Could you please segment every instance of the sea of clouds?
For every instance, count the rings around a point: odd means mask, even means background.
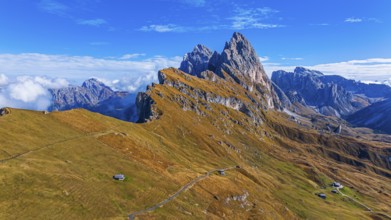
[[[48,89],[56,89],[74,85],[81,85],[82,82],[90,78],[95,78],[114,89],[112,90],[133,92],[144,91],[146,86],[151,83],[157,81],[157,74],[158,70],[169,67],[178,67],[181,60],[180,56],[169,58],[160,56],[139,60],[129,60],[138,57],[129,55],[116,58],[97,58],[85,56],[49,55],[45,54],[29,53],[22,54],[0,54],[0,107],[8,107],[29,109],[36,110],[45,110],[51,105],[52,99]]]
[[[50,106],[52,98],[48,90],[50,88],[60,88],[68,86],[69,82],[65,79],[55,78],[57,79],[50,79],[45,77],[37,76],[19,76],[14,79],[10,80],[5,74],[0,74],[0,107],[8,107],[28,109],[37,110],[46,110]]]

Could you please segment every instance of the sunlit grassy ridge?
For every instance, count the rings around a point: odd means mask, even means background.
[[[10,114],[0,117],[0,160],[7,159],[0,163],[0,219],[104,219],[111,218],[126,219],[129,213],[147,208],[165,199],[186,183],[210,170],[239,165],[240,169],[227,171],[226,176],[215,174],[201,181],[169,203],[153,212],[138,216],[139,218],[214,219],[293,219],[297,218],[312,219],[368,219],[377,214],[368,212],[360,206],[337,194],[332,194],[329,184],[336,180],[347,186],[344,192],[380,212],[391,212],[390,192],[391,188],[390,171],[383,159],[391,147],[384,145],[377,147],[377,143],[365,142],[351,138],[329,135],[320,136],[317,132],[300,127],[278,112],[262,110],[258,112],[263,121],[262,125],[255,125],[252,119],[243,113],[219,104],[211,104],[209,109],[202,105],[203,101],[185,94],[178,89],[167,85],[155,85],[148,93],[155,102],[155,106],[161,114],[158,120],[142,124],[127,123],[81,109],[47,114],[40,112],[12,109]],[[184,74],[174,69],[166,69],[165,73],[169,80],[179,82],[192,88],[224,97],[236,97],[249,105],[256,96],[229,80],[219,80],[214,83]],[[111,177],[118,172],[126,175],[126,180],[122,182],[114,181]],[[184,105],[197,106],[202,113],[183,109]],[[367,150],[369,157],[359,158],[359,149]],[[328,197],[325,201],[314,194],[325,192]]]

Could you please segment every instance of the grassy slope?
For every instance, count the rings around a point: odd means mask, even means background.
[[[23,155],[0,163],[0,210],[0,219],[27,218],[75,219],[108,218],[124,219],[131,212],[141,210],[161,201],[195,177],[215,168],[240,165],[243,169],[229,171],[226,176],[213,175],[197,184],[174,200],[155,212],[144,214],[140,218],[205,218],[254,219],[291,219],[296,218],[319,219],[369,219],[370,215],[361,207],[338,195],[332,195],[329,188],[322,189],[335,179],[353,187],[345,191],[376,210],[390,213],[390,179],[375,173],[370,166],[359,168],[329,158],[327,154],[319,154],[318,136],[310,131],[302,130],[279,114],[268,112],[264,126],[255,127],[243,113],[212,103],[212,111],[200,107],[206,116],[198,115],[192,111],[183,111],[178,103],[178,96],[185,97],[187,102],[197,103],[194,99],[171,87],[157,84],[150,93],[163,115],[157,120],[143,124],[127,123],[83,110],[75,110],[45,114],[38,112],[12,109],[11,114],[0,117],[0,160],[19,154]],[[175,73],[171,70],[166,70],[166,74],[173,80],[178,80],[195,88],[216,93],[225,97],[236,95],[248,103],[244,90],[231,83],[215,85],[196,78]],[[128,178],[123,182],[115,182],[111,177],[116,173],[124,173]],[[319,199],[314,193],[326,192],[329,197],[325,200]],[[350,156],[342,147],[333,149],[341,155]],[[229,200],[247,193],[248,197],[242,201]],[[269,123],[284,125],[282,129],[270,128]],[[367,185],[369,178],[376,184]],[[228,94],[223,86],[232,89]],[[244,125],[239,125],[233,121],[240,121]]]

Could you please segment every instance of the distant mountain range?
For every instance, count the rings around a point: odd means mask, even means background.
[[[96,79],[88,79],[80,86],[73,86],[57,89],[51,89],[49,90],[52,96],[52,104],[49,108],[49,111],[62,110],[67,110],[77,108],[84,108],[91,111],[96,112],[122,120],[129,121],[136,121],[136,110],[135,101],[136,95],[128,92],[114,91],[112,89]]]
[[[387,99],[387,100],[375,103],[353,114],[348,116],[346,119],[354,125],[362,127],[368,127],[377,130],[386,132],[391,134],[391,99]]]
[[[362,126],[384,131],[385,132],[391,133],[390,127],[383,124],[386,120],[379,123],[379,121],[387,118],[387,116],[391,116],[391,108],[387,109],[389,101],[383,101],[391,98],[391,87],[383,84],[367,84],[348,79],[335,75],[325,75],[319,71],[311,70],[301,67],[297,67],[294,72],[278,71],[273,72],[272,76],[272,80],[276,87],[283,92],[277,93],[283,102],[285,108],[295,109],[293,106],[298,104],[312,109],[326,116],[335,116],[346,119],[355,126]]]

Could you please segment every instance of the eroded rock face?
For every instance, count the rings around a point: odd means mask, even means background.
[[[138,93],[136,100],[136,101],[138,120],[137,122],[142,123],[150,121],[158,118],[159,117],[159,113],[158,112],[154,106],[154,102],[152,98],[150,97],[149,93],[151,88],[149,87],[148,87],[146,92],[142,92]]]
[[[190,97],[195,100],[196,100],[197,104],[192,103],[183,96],[176,96],[176,102],[180,104],[183,110],[188,111],[190,110],[195,112],[200,115],[204,114],[200,109],[200,104],[207,109],[211,109],[210,103],[219,104],[224,106],[241,112],[251,118],[254,123],[262,124],[262,119],[257,115],[262,106],[254,100],[251,104],[245,103],[237,97],[233,96],[225,97],[212,92],[208,92],[201,89],[192,87],[185,83],[178,80],[169,80],[165,74],[164,70],[158,72],[159,84],[166,85],[174,88],[181,93]],[[205,78],[211,81],[218,81],[222,82],[224,79],[218,79],[216,75],[212,72],[208,71],[204,71],[202,74],[202,78]],[[186,76],[187,75],[178,70],[171,68],[170,70],[177,74]],[[191,81],[190,77],[188,80]]]
[[[282,106],[286,107],[290,107],[292,104],[289,98],[284,92],[281,88],[280,88],[274,83],[272,83],[272,86],[276,94],[279,98],[280,102],[281,102]]]
[[[252,82],[259,83],[265,86],[270,87],[270,81],[267,76],[260,61],[258,56],[250,43],[241,33],[235,32],[232,37],[230,41],[226,44],[224,49],[220,57],[220,65],[225,64],[233,68],[238,70],[241,74],[249,78]]]
[[[207,89],[191,86],[195,79],[187,74],[175,68],[170,68],[159,71],[158,74],[159,84],[173,88],[179,92],[171,97],[166,97],[181,107],[183,111],[192,111],[201,116],[208,116],[214,109],[213,104],[218,104],[245,114],[248,118],[248,122],[257,126],[263,124],[263,119],[262,110],[267,110],[267,107],[246,92],[247,99],[243,99],[243,93],[241,98],[235,95],[235,92],[222,93],[222,91],[216,92]],[[165,96],[160,92],[156,92],[154,83],[151,87],[150,85],[145,93],[139,93],[137,100],[137,105],[139,120],[140,123],[151,121],[160,117],[161,113],[156,107],[154,100],[151,96],[154,92],[161,97]],[[230,86],[226,86],[223,84],[229,83],[224,79],[219,77],[214,73],[210,71],[204,71],[200,77],[214,82],[227,89],[231,88],[235,91],[244,91],[242,87],[238,86],[234,88]],[[177,74],[177,77],[173,76],[173,74]],[[208,83],[207,81],[202,83]],[[231,81],[232,86],[233,81]]]
[[[192,52],[185,54],[185,55],[179,69],[185,72],[195,76],[200,76],[201,72],[208,70],[208,66],[210,59],[212,56],[212,51],[208,48],[202,45],[198,44],[193,50]]]

